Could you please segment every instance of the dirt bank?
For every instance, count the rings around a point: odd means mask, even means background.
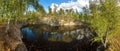
[[[20,29],[15,26],[14,25],[10,26],[9,30],[6,32],[6,26],[8,26],[4,24],[0,24],[0,51],[27,51],[27,50],[23,42],[22,43],[22,38],[21,34]]]

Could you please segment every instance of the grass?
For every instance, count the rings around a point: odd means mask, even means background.
[[[120,49],[120,26],[119,26],[114,30],[113,29],[112,34],[108,41],[108,43],[110,44],[109,48],[105,51],[119,51]]]

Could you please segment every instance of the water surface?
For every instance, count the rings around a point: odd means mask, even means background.
[[[95,46],[97,45],[90,45],[91,41],[89,40],[94,37],[94,36],[90,30],[89,28],[84,28],[80,26],[55,26],[43,25],[39,25],[37,26],[30,26],[22,28],[23,36],[23,41],[27,47],[28,49],[28,51],[94,51],[96,50]]]

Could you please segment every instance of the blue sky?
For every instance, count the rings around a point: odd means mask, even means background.
[[[44,8],[47,12],[48,10],[48,6],[49,8],[52,4],[53,3],[60,4],[65,2],[69,2],[70,0],[41,0],[38,2],[42,5],[43,5]],[[73,1],[78,1],[76,0],[72,0]]]
[[[65,10],[68,9],[72,9],[76,10],[80,12],[82,11],[82,7],[86,7],[84,6],[89,5],[88,1],[90,0],[39,0],[39,4],[40,4],[44,7],[45,11],[49,12],[48,11],[48,8],[51,7],[53,11],[54,9],[54,5],[57,5],[58,8],[56,9],[59,10],[61,8]],[[34,10],[32,6],[30,6],[29,10]]]

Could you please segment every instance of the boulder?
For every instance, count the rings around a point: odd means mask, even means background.
[[[6,33],[6,26],[0,25],[0,51],[27,51],[27,49],[22,41],[22,37],[20,29],[15,26],[10,26],[9,31],[8,29]]]

